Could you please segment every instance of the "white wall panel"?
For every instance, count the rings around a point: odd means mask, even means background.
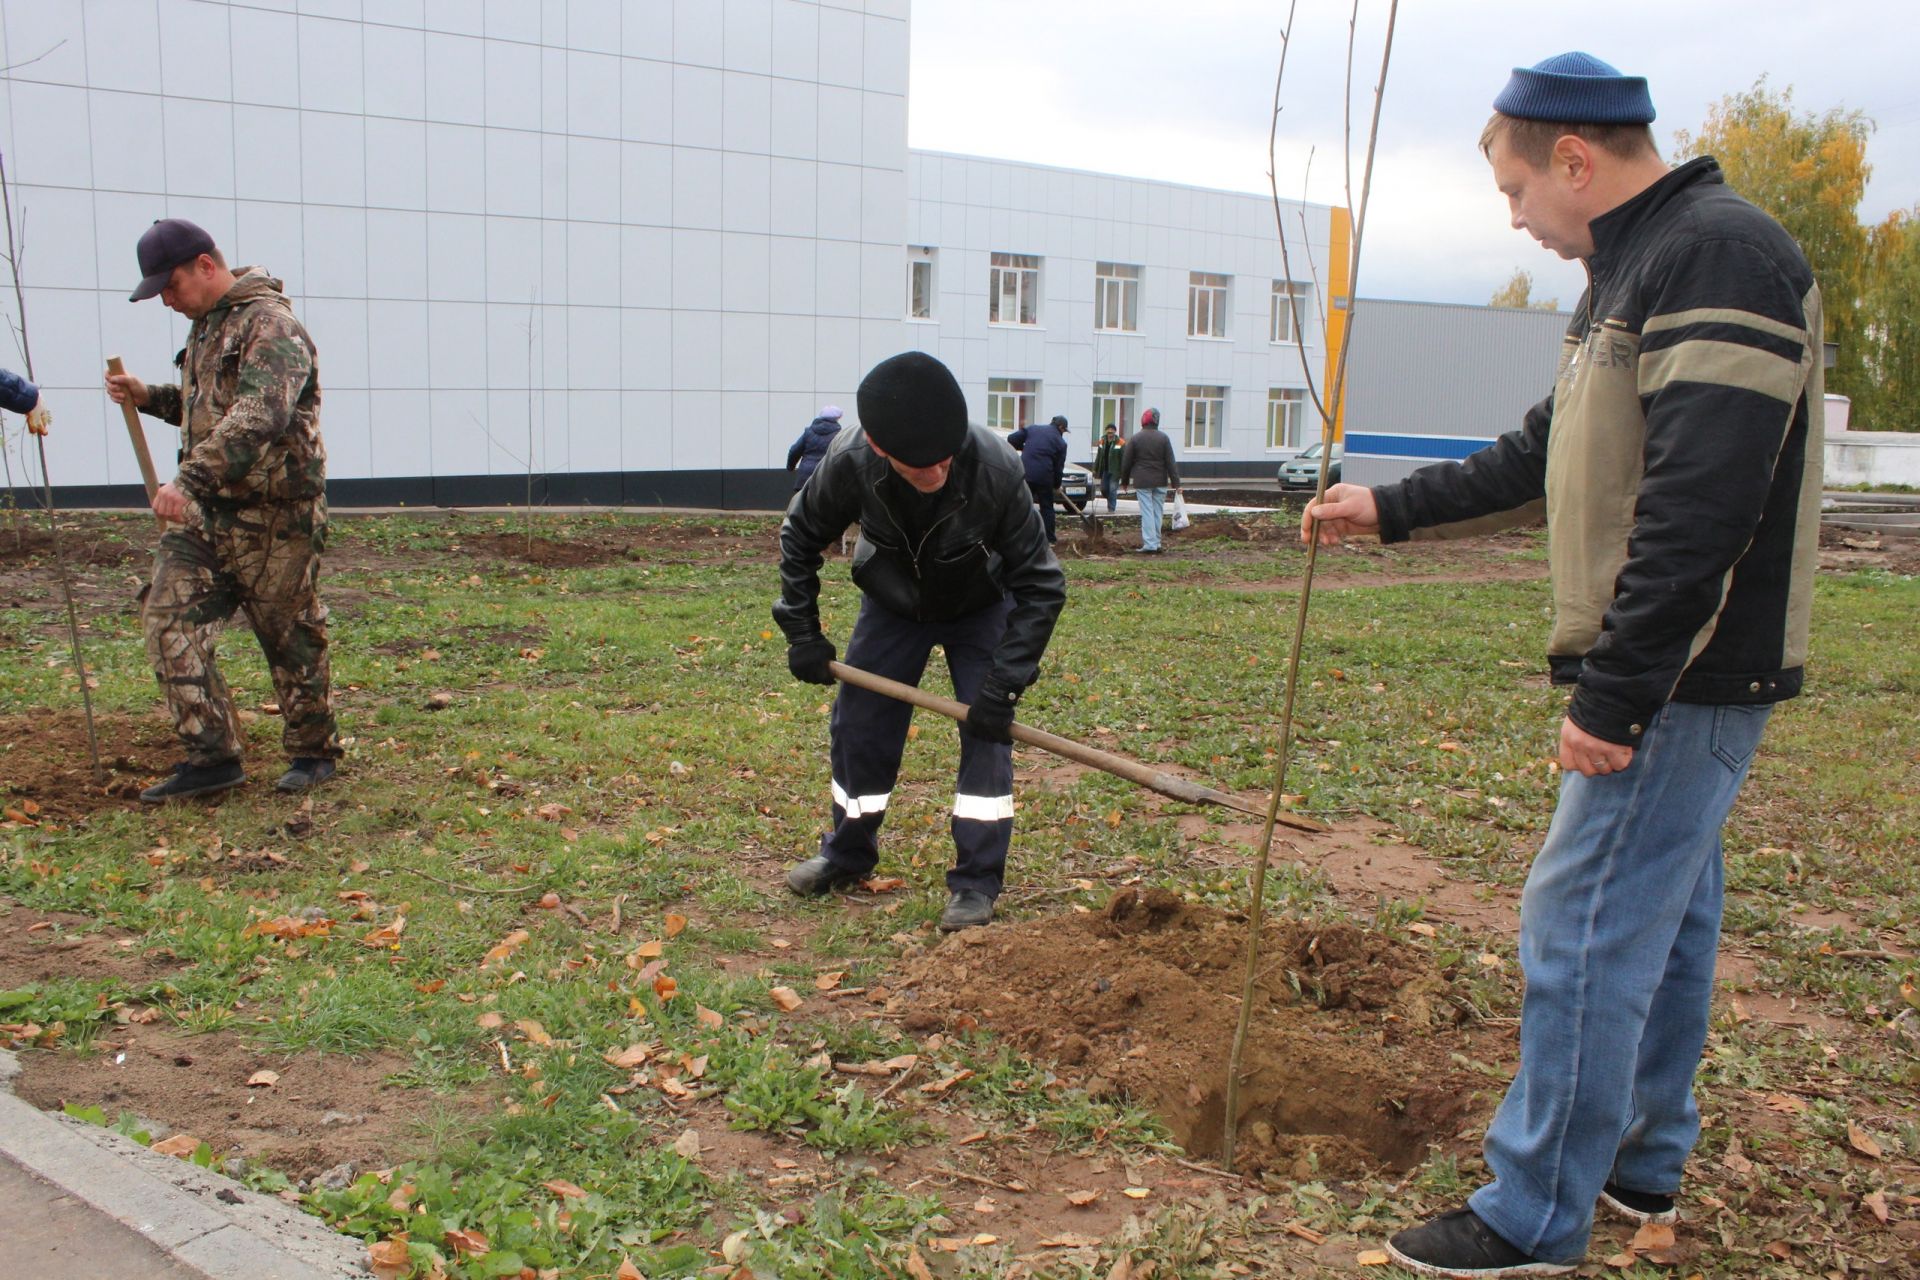
[[[678,390],[671,394],[668,429],[670,433],[672,464],[676,470],[711,469],[721,466],[721,433],[720,428],[721,392]]]
[[[537,218],[542,213],[541,170],[541,140],[537,133],[503,129],[487,129],[485,133],[484,172],[486,213]]]
[[[95,252],[93,194],[83,189],[16,187],[12,192],[21,281],[31,284],[92,288],[101,283],[98,256]],[[129,291],[138,278],[133,251],[138,232],[133,240],[125,241],[124,255],[106,278],[106,287],[119,288],[122,276],[132,276],[123,292]],[[17,370],[11,337],[8,333],[4,364]],[[8,296],[4,314],[14,317],[13,298]],[[148,200],[147,207],[160,217],[156,201]],[[5,283],[13,283],[9,273]]]
[[[616,472],[622,470],[622,434],[620,393],[616,390],[581,389],[577,386],[567,394],[567,426],[568,470],[575,472]]]
[[[424,40],[426,100],[425,114],[427,119],[437,122],[480,125],[485,122],[485,68],[484,43],[477,39],[429,31]]]
[[[567,302],[574,307],[617,307],[620,303],[620,260],[621,246],[620,227],[610,224],[573,223],[568,226],[568,257]]]
[[[428,414],[429,394],[423,390],[403,390],[385,391],[376,389],[370,393],[371,447],[373,473],[382,476],[433,476],[431,436]]]
[[[368,117],[364,123],[366,202],[369,207],[416,210],[424,210],[427,202],[427,158],[426,125],[415,121]]]
[[[225,101],[231,98],[233,80],[228,11],[224,6],[208,5],[197,0],[159,0],[157,66],[160,73],[160,91],[169,95],[196,96]],[[78,10],[79,5],[63,6]]]
[[[298,66],[301,107],[311,110],[359,113],[367,109],[363,87],[363,56],[360,23],[304,16],[298,20]]]
[[[12,152],[8,156],[8,179],[13,182],[57,186],[87,187],[92,185],[88,120],[88,94],[84,89],[20,81],[7,86],[14,123]]]
[[[620,312],[620,345],[619,368],[622,384],[628,388],[665,391],[673,388],[672,371],[673,313],[665,309],[626,307]]]
[[[368,384],[367,303],[363,298],[324,298],[306,297],[295,300],[296,314],[308,331],[317,348],[317,363],[329,413],[335,395],[341,390],[351,388],[365,390]]]
[[[301,155],[303,200],[311,203],[363,205],[366,201],[366,180],[365,119],[359,116],[301,112]],[[170,150],[169,157],[170,185],[177,182]],[[170,114],[169,132],[174,124]]]
[[[611,306],[584,306],[576,303],[566,309],[567,375],[565,385],[575,388],[617,390],[620,385],[621,321],[620,308]]]
[[[491,217],[486,222],[486,296],[489,302],[524,307],[535,302],[541,291],[541,226],[537,220],[525,218]]]
[[[485,218],[473,215],[430,213],[427,217],[427,298],[436,301],[484,301],[486,297],[486,279]]]
[[[306,292],[302,208],[299,204],[246,201],[237,201],[235,207],[237,228],[235,237],[224,249],[232,266],[250,265],[263,268],[270,275],[281,280],[288,297],[298,297]]]
[[[241,105],[233,108],[233,164],[238,198],[300,202],[303,194],[301,167],[302,160],[300,112],[291,109]],[[145,102],[145,115],[152,119],[152,100],[137,100]]]
[[[576,47],[566,58],[567,131],[577,137],[619,138],[622,130],[621,95],[621,70],[618,58],[604,54],[581,52]]]
[[[772,129],[772,81],[762,75],[752,75],[729,71],[723,74],[722,145],[729,151],[765,155],[770,148]]]
[[[297,20],[292,14],[267,12],[253,7],[229,6],[227,10],[231,55],[232,97],[235,102],[288,107],[300,106],[298,75],[289,73],[289,65],[297,67]],[[196,53],[191,50],[181,51],[191,65]],[[205,91],[186,88],[188,96],[203,96]]]
[[[487,386],[487,308],[481,303],[436,302],[428,303],[427,327],[429,342],[429,372],[433,387],[477,388]]]
[[[118,87],[131,92],[158,93],[162,88],[159,60],[158,6],[154,0],[122,0],[108,8],[97,5],[79,6],[85,16],[85,51],[90,69],[113,68],[113,78]]]
[[[541,51],[537,46],[494,39],[486,42],[484,53],[486,88],[483,121],[492,128],[538,130],[542,124]],[[525,8],[524,0],[516,0],[514,8]]]
[[[373,476],[371,428],[371,393],[363,389],[329,389],[325,384],[323,371],[321,434],[327,457],[327,475],[334,479],[363,478]]]
[[[370,24],[363,28],[363,79],[366,110],[369,115],[421,120],[426,115],[425,36],[420,30]]]

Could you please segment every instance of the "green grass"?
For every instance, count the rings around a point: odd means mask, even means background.
[[[938,1139],[935,1121],[1108,1156],[1165,1151],[1166,1128],[1139,1108],[1060,1087],[1046,1067],[983,1035],[923,1053],[925,1072],[975,1074],[935,1103],[818,1065],[921,1051],[888,1023],[777,1008],[767,992],[836,969],[849,987],[884,980],[908,935],[931,925],[950,853],[942,797],[957,757],[952,726],[922,715],[889,818],[884,870],[907,880],[888,910],[793,902],[766,869],[811,852],[826,809],[825,695],[790,681],[768,611],[775,588],[769,520],[613,515],[535,516],[540,540],[597,545],[658,525],[677,534],[644,555],[562,570],[474,554],[472,538],[525,532],[526,516],[342,519],[329,572],[347,770],[314,799],[310,835],[284,833],[291,805],[257,784],[220,805],[105,812],[70,830],[0,830],[0,895],[130,930],[180,961],[165,983],[143,989],[80,975],[0,994],[0,1023],[65,1024],[55,1042],[84,1051],[136,999],[193,1033],[237,1035],[265,1052],[393,1056],[397,1082],[431,1097],[414,1148],[389,1179],[305,1196],[311,1210],[368,1241],[407,1229],[419,1274],[495,1275],[523,1266],[605,1276],[628,1257],[649,1277],[698,1275],[724,1244],[762,1276],[896,1275],[938,1229],[938,1203],[883,1170],[888,1159]],[[1790,1275],[1757,1250],[1803,1213],[1825,1214],[1834,1244],[1801,1250],[1792,1266],[1877,1248],[1856,1213],[1836,1219],[1805,1183],[1914,1189],[1904,1163],[1877,1182],[1846,1159],[1847,1121],[1867,1124],[1894,1162],[1915,1159],[1915,1061],[1884,1030],[1917,980],[1915,962],[1849,954],[1920,943],[1920,767],[1912,709],[1920,689],[1920,582],[1864,572],[1820,580],[1809,693],[1779,709],[1728,834],[1728,943],[1754,956],[1762,986],[1840,1018],[1849,1034],[1821,1041],[1721,1018],[1701,1073],[1707,1160],[1718,1161],[1752,1097],[1795,1088],[1823,1093],[1770,1164],[1775,1189],[1716,1187],[1736,1225],[1700,1242],[1729,1274]],[[1467,582],[1443,553],[1399,547],[1327,555],[1310,621],[1289,789],[1322,816],[1371,815],[1478,883],[1517,885],[1546,827],[1557,778],[1547,764],[1563,700],[1542,679],[1550,595],[1531,536],[1496,543]],[[1072,596],[1022,720],[1248,793],[1268,787],[1300,551],[1205,533],[1172,559],[1069,561]],[[1484,1174],[1474,1157],[1445,1151],[1404,1180],[1278,1187],[1271,1202],[1241,1192],[1140,1212],[1088,1262],[1056,1261],[1033,1275],[1106,1275],[1122,1254],[1184,1278],[1266,1267],[1282,1219],[1365,1240],[1457,1198]],[[1223,908],[1245,905],[1245,865],[1198,865],[1173,821],[1144,821],[1137,790],[1089,772],[1049,789],[1023,788],[1012,859],[1013,918],[1097,904],[1110,867]],[[830,1159],[801,1213],[672,1149],[693,1115]],[[0,611],[0,680],[17,708],[70,705],[73,688],[47,598]],[[151,716],[155,694],[129,617],[98,610],[87,641],[102,713]],[[1490,943],[1444,927],[1432,943],[1462,1007],[1481,1019],[1517,1013],[1514,965],[1491,974],[1473,961]],[[1311,863],[1282,857],[1267,879],[1271,905],[1309,914],[1342,911]],[[243,707],[270,695],[243,632],[222,647]],[[1011,1259],[999,1246],[968,1247],[942,1260],[943,1276],[998,1276]],[[844,638],[859,602],[835,563],[822,602],[829,633]],[[264,716],[245,728],[256,773],[272,770],[279,726]],[[1402,936],[1421,904],[1380,900],[1360,919]],[[653,940],[678,988],[665,999],[629,956]],[[286,916],[333,925],[290,940],[251,927]],[[633,1044],[650,1046],[647,1084],[606,1059]],[[446,1232],[473,1230],[493,1243],[484,1258],[456,1256]],[[1839,927],[1796,927],[1808,907],[1846,915]],[[663,1063],[690,1097],[677,1101],[656,1084]],[[113,536],[144,538],[125,517],[98,521]],[[521,929],[528,938],[495,963],[487,953]],[[556,1178],[585,1189],[584,1200],[542,1188]]]

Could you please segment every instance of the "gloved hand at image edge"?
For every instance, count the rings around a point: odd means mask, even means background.
[[[816,634],[810,638],[790,643],[787,656],[790,673],[799,681],[829,686],[835,684],[835,679],[828,665],[837,658],[837,650],[833,643],[823,635]]]
[[[1012,739],[1010,731],[1020,690],[1011,689],[990,677],[982,685],[971,705],[963,724],[964,731],[985,741],[1010,746]]]

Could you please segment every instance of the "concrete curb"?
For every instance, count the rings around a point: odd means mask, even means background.
[[[252,1192],[222,1176],[179,1159],[157,1155],[118,1133],[63,1116],[42,1112],[11,1094],[11,1081],[20,1071],[13,1053],[0,1051],[0,1157],[130,1230],[193,1273],[215,1280],[359,1280],[369,1275],[364,1245],[328,1230],[323,1223],[278,1200]]]

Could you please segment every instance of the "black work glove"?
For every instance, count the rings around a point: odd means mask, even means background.
[[[990,676],[982,685],[971,705],[963,724],[964,731],[982,740],[1002,745],[1012,745],[1010,728],[1014,720],[1015,705],[1021,691],[1007,687]]]
[[[790,643],[787,656],[789,669],[795,679],[805,682],[830,686],[836,682],[828,666],[837,658],[837,650],[833,643],[823,635],[815,634],[810,638]]]

